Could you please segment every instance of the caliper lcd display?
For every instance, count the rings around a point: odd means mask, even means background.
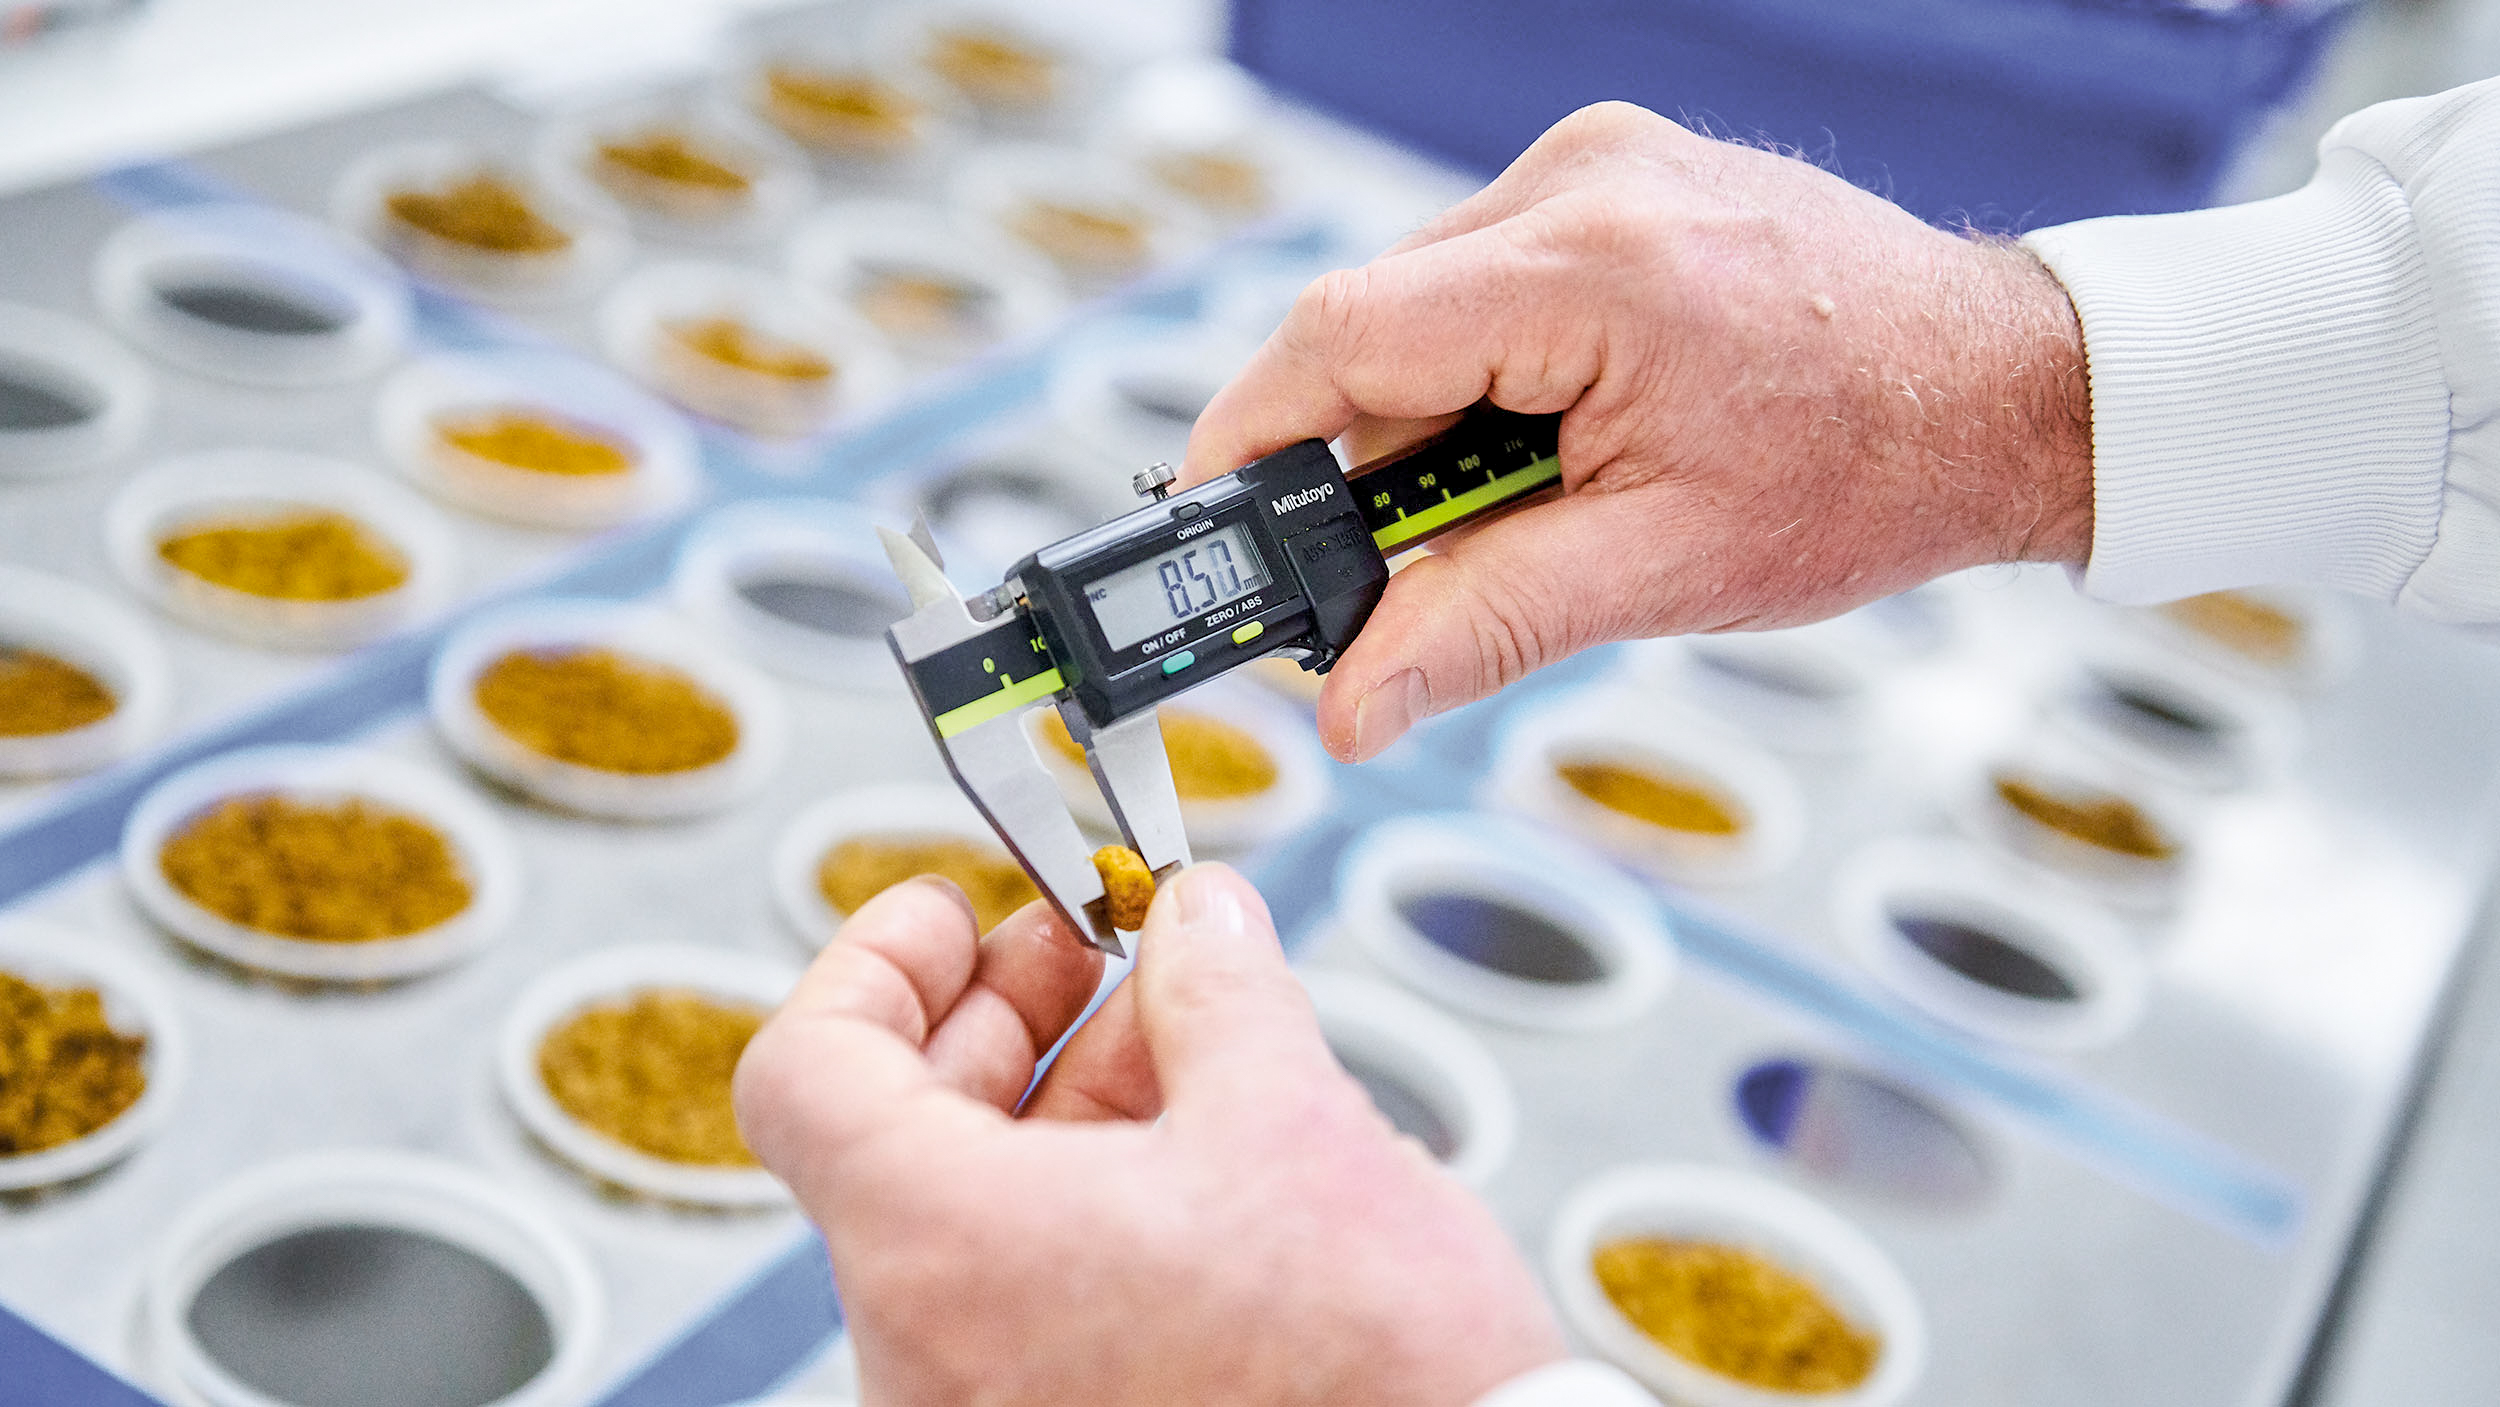
[[[1237,522],[1090,582],[1083,592],[1110,649],[1122,651],[1148,638],[1197,621],[1202,616],[1268,585],[1273,578],[1244,525]]]

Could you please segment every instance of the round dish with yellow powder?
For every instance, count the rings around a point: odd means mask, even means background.
[[[724,1207],[770,1207],[786,1203],[787,1191],[758,1165],[739,1137],[730,1105],[730,1078],[746,1042],[797,981],[790,966],[747,953],[685,945],[636,945],[604,949],[549,972],[525,989],[502,1024],[498,1046],[498,1082],[508,1106],[538,1143],[599,1182],[663,1200]]]
[[[677,406],[761,437],[802,437],[883,400],[895,386],[894,363],[875,335],[831,303],[755,270],[681,261],[647,267],[616,289],[602,311],[602,336],[612,360]]]
[[[399,486],[362,468],[326,458],[269,450],[223,450],[163,461],[128,482],[106,509],[107,547],[126,581],[173,616],[249,643],[310,650],[345,649],[402,628],[446,600],[456,581],[454,540],[434,510]]]
[[[1166,748],[1190,841],[1196,850],[1212,855],[1251,849],[1302,824],[1325,804],[1329,785],[1311,720],[1253,686],[1224,684],[1200,689],[1160,710]],[[1028,724],[1038,754],[1052,771],[1080,824],[1107,839],[1118,832],[1078,748],[1055,708],[1033,709]]]
[[[0,780],[74,775],[125,757],[156,734],[168,709],[168,668],[152,630],[126,607],[79,584],[26,569],[0,564]]]
[[[1101,154],[1037,144],[995,146],[967,162],[949,186],[951,202],[975,227],[1005,238],[1050,261],[1079,290],[1102,290],[1170,263],[1203,238],[1203,223],[1125,166]]]
[[[1828,1407],[1891,1407],[1908,1396],[1924,1369],[1929,1342],[1923,1310],[1908,1282],[1886,1253],[1838,1213],[1800,1192],[1752,1174],[1700,1165],[1663,1164],[1616,1169],[1581,1186],[1564,1202],[1549,1234],[1546,1271],[1564,1318],[1598,1352],[1668,1399],[1692,1407],[1755,1407],[1782,1400]]]
[[[655,610],[602,602],[553,600],[509,607],[483,616],[454,634],[439,653],[430,679],[429,706],[436,726],[455,751],[488,776],[557,807],[614,819],[656,820],[688,817],[728,806],[764,780],[782,752],[787,722],[776,688],[752,668],[710,647],[672,617]]]
[[[575,296],[615,271],[631,245],[619,216],[550,184],[527,166],[497,151],[457,141],[433,140],[394,145],[370,153],[349,168],[336,190],[336,214],[341,223],[421,275],[452,283],[475,295],[516,303],[541,303]]]
[[[13,1072],[0,1086],[0,1192],[51,1186],[88,1175],[125,1157],[158,1127],[176,1100],[187,1071],[187,1045],[169,994],[137,968],[97,951],[93,937],[30,918],[0,919],[0,1066]]]
[[[1969,774],[1955,800],[1957,814],[1968,834],[2089,890],[2106,901],[2134,911],[2158,911],[2174,903],[2192,857],[2193,843],[2184,811],[2163,794],[2132,780],[2132,774],[2081,748],[2045,738],[2030,746],[1993,755]]]
[[[518,868],[508,835],[479,802],[447,778],[407,761],[355,748],[282,746],[225,753],[165,779],[135,807],[122,835],[122,877],[144,911],[177,937],[246,968],[319,981],[386,981],[414,976],[459,961],[499,935],[517,902]]]
[[[821,947],[853,911],[887,887],[921,874],[938,874],[956,883],[967,894],[983,932],[1040,895],[1026,874],[968,802],[950,784],[904,783],[856,788],[827,797],[791,820],[774,846],[772,870],[776,907],[795,935],[811,948]]]
[[[613,103],[547,125],[537,149],[538,167],[552,186],[587,203],[612,203],[639,226],[682,242],[741,244],[770,236],[810,200],[814,185],[801,154],[777,133],[724,104],[673,96]]]

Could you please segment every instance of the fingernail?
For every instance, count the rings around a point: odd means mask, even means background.
[[[1172,885],[1177,913],[1184,926],[1222,936],[1240,936],[1248,931],[1247,913],[1238,890],[1243,881],[1228,867],[1218,864],[1193,866],[1179,875]]]
[[[1359,701],[1356,711],[1354,749],[1356,760],[1369,760],[1397,740],[1428,712],[1426,683],[1420,669],[1411,667],[1379,683]]]

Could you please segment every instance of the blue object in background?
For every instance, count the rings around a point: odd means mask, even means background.
[[[2164,0],[1323,0],[1234,0],[1231,41],[1234,60],[1283,89],[1362,124],[1488,174],[1501,168],[1556,119],[1589,102],[1624,98],[1714,134],[1779,142],[1932,220],[2012,232],[2102,214],[2172,211],[2207,204],[2228,163],[2267,111],[2296,93],[2348,11],[2345,7],[2245,5],[2224,13],[2195,10]]]

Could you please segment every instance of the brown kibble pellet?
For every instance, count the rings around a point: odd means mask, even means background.
[[[1105,914],[1112,927],[1124,931],[1138,931],[1142,926],[1156,889],[1155,876],[1136,852],[1122,845],[1100,847],[1094,854],[1093,863],[1104,885]]]

